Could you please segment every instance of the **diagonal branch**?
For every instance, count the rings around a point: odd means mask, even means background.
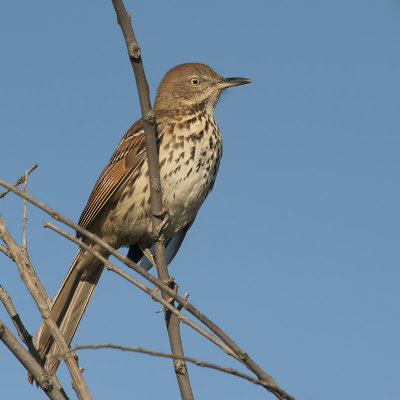
[[[6,292],[0,284],[0,300],[3,304],[11,319],[14,325],[17,330],[18,335],[21,339],[28,347],[29,351],[39,363],[40,358],[34,346],[32,341],[32,337],[26,329],[19,315],[16,310],[10,297]]]
[[[19,196],[27,200],[50,215],[55,219],[67,225],[103,248],[108,252],[149,281],[164,291],[206,326],[227,345],[239,357],[240,361],[262,381],[268,382],[268,386],[264,386],[279,399],[295,400],[288,394],[281,388],[277,384],[273,378],[268,374],[257,364],[220,328],[190,303],[176,293],[170,288],[159,280],[129,259],[124,256],[94,234],[81,227],[61,214],[52,209],[29,194],[18,188],[13,187],[12,185],[0,179],[0,185],[8,188]]]
[[[36,349],[33,344],[32,339],[32,335],[28,332],[15,308],[11,299],[7,292],[3,288],[0,284],[0,300],[3,304],[12,321],[14,325],[17,330],[18,335],[28,348],[29,352],[38,363],[42,369],[40,372],[41,375],[44,380],[44,383],[37,380],[31,367],[34,365],[31,361],[29,363],[30,369],[28,369],[29,373],[29,376],[33,377],[41,388],[45,391],[47,390],[47,383],[51,378],[47,373],[42,367],[40,357],[38,354]],[[53,376],[52,379],[53,380],[52,385],[55,385],[58,390],[63,394],[65,399],[69,399],[68,398],[57,377],[58,376]],[[19,354],[21,353],[19,350]]]
[[[63,351],[68,351],[68,346],[63,337],[55,321],[51,318],[49,308],[48,299],[47,295],[41,286],[37,286],[32,278],[32,271],[29,271],[27,264],[24,250],[19,247],[9,233],[0,215],[0,237],[4,242],[11,252],[14,258],[21,277],[34,300],[40,312],[42,318],[60,349]],[[76,360],[75,361],[70,355],[65,361],[71,374],[73,385],[79,399],[82,400],[89,400],[91,397]],[[20,190],[10,185],[11,190]]]
[[[141,56],[141,52],[136,40],[131,23],[131,17],[127,12],[122,0],[112,0],[120,27],[124,36],[130,60],[135,76],[139,97],[144,125],[148,166],[149,172],[150,194],[152,221],[152,229],[153,237],[157,231],[154,245],[154,249],[158,276],[165,284],[171,282],[167,267],[165,252],[165,241],[162,232],[163,207],[157,143],[156,138],[156,124],[155,115],[150,103],[149,90],[143,67]],[[177,317],[169,311],[165,311],[165,317],[171,349],[173,354],[179,356],[174,361],[174,367],[181,394],[182,399],[193,399],[193,396],[186,365],[183,359],[184,355],[180,332],[179,321]],[[161,289],[163,298],[167,300],[168,294]]]
[[[0,320],[0,339],[8,348],[28,371],[31,373],[36,381],[50,399],[55,400],[66,400],[67,398],[55,385],[52,379],[30,353],[25,349],[8,329],[4,323]]]
[[[23,183],[24,183],[25,180],[27,175],[28,175],[35,170],[38,166],[38,164],[34,164],[29,171],[18,179],[13,185],[15,187]],[[2,198],[10,192],[10,189],[5,189],[0,195],[0,199]]]
[[[171,302],[164,299],[147,286],[140,282],[117,267],[97,251],[75,237],[50,223],[45,223],[44,227],[49,228],[73,242],[96,257],[107,269],[112,271],[125,279],[152,297],[152,299],[160,303],[171,312],[175,314],[182,321],[221,348],[226,354],[230,355],[240,361],[236,355],[228,346],[213,335],[202,328],[182,313],[170,303]]]
[[[109,344],[87,345],[77,345],[72,348],[68,350],[68,353],[74,352],[78,350],[85,349],[115,349],[123,351],[136,352],[138,353],[167,358],[174,358],[173,354],[146,349],[139,347],[130,347],[112,344],[110,342]],[[249,381],[255,384],[265,386],[266,382],[261,381],[230,367],[223,367],[219,365],[190,357],[185,356],[184,359],[189,362],[201,367],[214,369],[225,373],[234,375]],[[65,357],[66,353],[59,353],[49,356],[52,357],[61,358]]]
[[[0,245],[0,251],[2,252],[13,261],[14,261],[14,257],[13,256],[7,247],[1,244]]]

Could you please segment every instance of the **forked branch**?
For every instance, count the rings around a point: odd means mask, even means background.
[[[22,364],[33,376],[36,381],[50,399],[55,400],[65,400],[68,398],[57,388],[52,379],[35,359],[19,342],[8,329],[4,323],[0,320],[0,339]]]
[[[259,380],[268,383],[264,387],[279,399],[295,400],[293,398],[277,385],[273,378],[269,375],[259,366],[223,331],[190,303],[176,293],[170,288],[159,280],[129,259],[124,256],[94,234],[86,230],[59,213],[44,204],[29,194],[19,189],[0,179],[0,185],[4,186],[23,198],[27,200],[50,215],[55,219],[67,225],[103,248],[109,253],[115,257],[149,281],[157,286],[180,304],[188,311],[206,326],[228,346],[233,351],[243,364],[257,376]]]
[[[39,165],[35,164],[31,167],[31,169],[27,171],[27,173],[21,176],[21,177],[12,185],[16,187],[21,184],[25,182],[26,178],[27,174],[28,175],[35,170],[38,166]],[[9,189],[5,189],[0,195],[0,199],[2,198],[10,192],[10,190]]]

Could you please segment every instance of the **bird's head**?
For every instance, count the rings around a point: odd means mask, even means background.
[[[186,63],[174,67],[165,74],[158,88],[155,102],[154,109],[159,110],[168,110],[190,108],[202,105],[210,110],[213,110],[218,100],[220,94],[224,89],[235,86],[246,84],[252,82],[248,79],[244,78],[223,78],[207,65],[199,63]]]

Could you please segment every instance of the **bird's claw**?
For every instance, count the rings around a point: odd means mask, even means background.
[[[178,290],[178,285],[175,283],[173,278],[170,278],[168,283],[167,283],[176,294]],[[169,304],[173,304],[174,300],[172,297],[170,297],[166,300]],[[159,313],[167,310],[164,305],[161,309],[156,312],[157,313]],[[157,293],[159,289],[160,288],[156,286],[152,291],[155,293]],[[189,294],[187,293],[185,293],[184,298],[186,301],[189,296]],[[182,309],[182,306],[180,305],[179,304],[177,308],[178,310]]]
[[[161,222],[158,227],[154,230],[153,229],[152,224],[150,224],[149,228],[149,232],[150,232],[153,238],[154,242],[156,242],[159,238],[163,229],[167,226],[170,218],[167,210],[163,208],[160,214],[155,214],[154,212],[153,216],[159,219],[161,219]]]

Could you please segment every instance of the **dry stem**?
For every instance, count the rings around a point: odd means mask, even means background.
[[[173,354],[146,349],[139,347],[131,347],[112,344],[108,343],[109,344],[87,345],[77,345],[67,351],[70,353],[83,349],[115,349],[123,351],[135,352],[155,356],[169,358],[175,358]],[[192,363],[197,365],[197,366],[214,369],[219,371],[237,376],[258,385],[265,386],[267,383],[260,380],[256,379],[233,368],[227,367],[223,367],[219,365],[211,363],[201,360],[190,357],[185,356],[184,360]],[[58,353],[50,356],[62,359],[65,357],[66,353]]]
[[[0,215],[0,237],[4,242],[14,257],[21,277],[34,300],[40,312],[43,321],[47,326],[59,348],[63,351],[67,351],[68,347],[56,323],[51,319],[49,309],[48,297],[41,285],[39,287],[32,278],[32,274],[35,274],[33,268],[29,271],[27,264],[24,250],[19,247],[9,233]],[[72,356],[68,356],[65,361],[71,374],[73,382],[73,386],[80,400],[89,400],[91,397],[78,365]],[[11,186],[12,190],[18,189]]]
[[[13,185],[15,187],[23,183],[24,183],[25,180],[27,175],[28,175],[38,167],[38,165],[36,164],[34,164],[29,171],[18,179]],[[0,199],[2,198],[10,192],[10,189],[5,189],[0,195]]]
[[[162,199],[161,181],[159,167],[158,151],[156,137],[156,122],[154,113],[152,109],[150,101],[148,84],[146,79],[140,54],[141,53],[135,37],[131,23],[131,17],[127,12],[122,0],[112,0],[120,27],[124,36],[130,61],[133,69],[136,81],[144,126],[147,158],[149,173],[150,195],[152,218],[152,233],[160,232],[155,241],[154,246],[154,250],[157,267],[157,271],[159,279],[166,283],[170,281],[165,254],[164,237],[162,233],[163,206]],[[186,366],[182,356],[184,356],[179,324],[178,318],[169,311],[165,311],[165,317],[170,344],[172,352],[178,360],[174,363],[176,375],[180,390],[182,399],[187,400],[193,399],[193,395]],[[168,295],[161,287],[161,292],[164,299],[168,299]]]
[[[57,388],[52,379],[30,353],[25,349],[8,329],[6,325],[0,320],[0,339],[28,371],[30,372],[49,398],[53,400],[66,400],[67,397]]]
[[[97,236],[86,230],[59,213],[49,207],[32,196],[0,179],[0,185],[8,188],[21,197],[25,198],[30,202],[50,215],[55,219],[60,221],[74,229],[78,232],[106,250],[130,268],[134,270],[156,286],[159,287],[180,304],[194,316],[205,325],[217,336],[239,357],[241,362],[250,370],[257,375],[260,380],[268,383],[264,387],[272,393],[279,399],[293,400],[294,398],[288,394],[281,388],[276,383],[273,378],[264,371],[224,332],[215,324],[190,303],[188,302],[159,280],[129,259],[120,253],[103,241]]]
[[[107,269],[112,271],[119,275],[146,293],[150,295],[152,299],[160,303],[171,312],[175,314],[180,320],[188,325],[212,342],[221,348],[226,354],[230,355],[240,361],[238,357],[232,351],[227,345],[213,335],[202,328],[182,313],[180,312],[179,307],[175,308],[171,303],[160,296],[146,285],[140,282],[117,267],[107,259],[100,254],[100,253],[76,238],[75,236],[68,233],[48,222],[43,226],[53,230],[79,246],[93,255],[101,261]]]

